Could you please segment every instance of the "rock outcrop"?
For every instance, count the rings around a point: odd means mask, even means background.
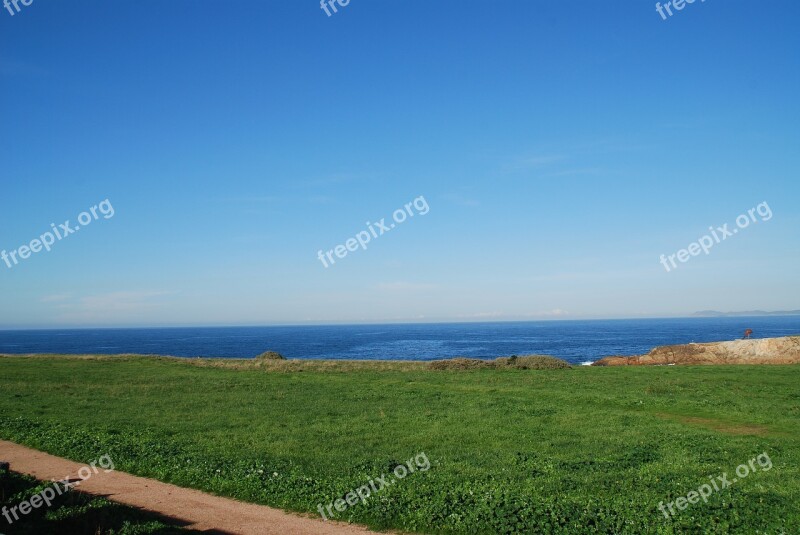
[[[645,355],[628,357],[618,356],[606,357],[595,362],[594,366],[648,365],[725,364],[800,364],[800,336],[789,337],[754,339],[745,339],[723,342],[662,346],[655,348]]]
[[[272,351],[267,351],[255,357],[256,360],[286,360],[284,356],[279,353]]]

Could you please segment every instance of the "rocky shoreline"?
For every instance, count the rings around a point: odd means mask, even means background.
[[[609,356],[594,362],[593,366],[657,365],[698,365],[731,364],[800,364],[800,335],[774,338],[754,339],[745,339],[721,342],[662,346],[655,348],[645,355],[631,356]]]

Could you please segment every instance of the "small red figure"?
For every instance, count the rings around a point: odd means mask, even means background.
[[[752,329],[748,329],[750,328],[746,329],[744,335],[744,339],[749,339],[753,332]]]

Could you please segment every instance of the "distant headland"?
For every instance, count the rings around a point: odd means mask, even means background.
[[[691,317],[733,317],[756,316],[789,316],[800,315],[800,310],[782,311],[763,311],[759,310],[749,311],[742,311],[724,312],[712,310],[706,310],[704,311],[695,312]]]

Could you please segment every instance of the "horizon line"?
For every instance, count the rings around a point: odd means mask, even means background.
[[[239,323],[231,324],[217,323],[179,324],[143,325],[94,325],[78,326],[74,325],[62,326],[0,326],[0,332],[15,331],[79,330],[128,329],[169,329],[192,328],[252,328],[275,327],[325,327],[412,325],[446,324],[527,323],[550,322],[591,321],[661,320],[678,319],[718,319],[722,318],[735,319],[800,316],[800,310],[796,311],[786,311],[766,312],[762,314],[748,315],[735,312],[721,312],[717,315],[704,315],[697,313],[686,315],[598,317],[591,316],[570,318],[559,317],[555,318],[493,320],[440,320],[420,321],[419,319],[411,320],[360,322],[345,320],[339,322],[331,321],[319,321],[272,323]]]

